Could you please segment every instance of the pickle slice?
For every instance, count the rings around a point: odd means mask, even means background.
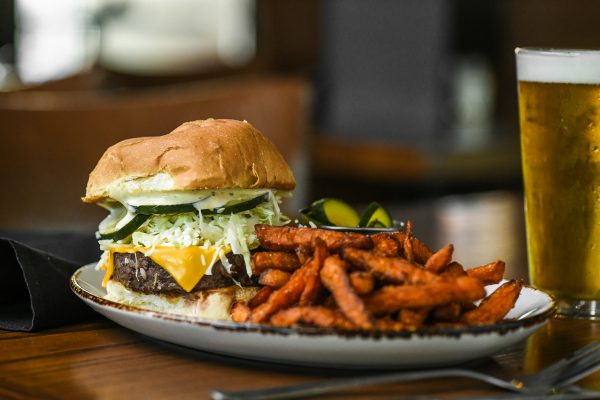
[[[326,198],[313,202],[311,206],[311,214],[314,219],[322,222],[322,224],[346,227],[354,227],[358,226],[360,217],[357,211],[351,206],[342,200],[333,198]]]
[[[135,214],[132,219],[123,226],[117,230],[112,232],[104,233],[99,233],[99,239],[104,240],[111,240],[115,241],[123,239],[129,236],[143,224],[151,215],[139,214]]]
[[[393,222],[392,218],[386,209],[376,202],[373,202],[368,205],[360,219],[358,226],[363,227],[377,227],[375,228],[393,227]]]

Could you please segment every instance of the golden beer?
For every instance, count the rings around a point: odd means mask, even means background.
[[[558,58],[553,61],[552,56],[518,60],[522,55],[517,51],[519,80],[518,85],[522,159],[525,193],[526,221],[530,280],[532,284],[555,295],[559,299],[572,304],[571,311],[575,308],[574,302],[586,303],[585,300],[600,300],[600,80],[581,72],[586,69],[573,68],[575,60]],[[593,59],[596,69],[600,72],[600,52]],[[598,315],[595,306],[585,311],[589,315]]]
[[[525,185],[526,217],[530,276],[533,285],[550,292],[561,298],[588,299],[600,299],[600,85],[581,84],[528,82],[520,81],[519,85],[522,162]]]

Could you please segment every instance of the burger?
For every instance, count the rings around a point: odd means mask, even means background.
[[[107,292],[106,299],[155,311],[175,313],[213,319],[230,319],[230,306],[237,301],[246,301],[257,292],[257,282],[251,271],[251,252],[259,246],[254,229],[255,224],[282,225],[289,221],[280,211],[279,204],[295,186],[295,180],[287,163],[272,143],[248,122],[222,119],[208,119],[186,122],[167,135],[127,139],[107,149],[89,176],[84,202],[94,203],[108,210],[109,214],[100,224],[96,234],[102,254],[97,268],[104,271],[103,285]]]

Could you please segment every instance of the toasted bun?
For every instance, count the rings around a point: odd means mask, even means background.
[[[103,298],[119,303],[154,311],[190,316],[214,320],[231,320],[231,308],[234,302],[240,301],[246,303],[259,291],[258,287],[240,287],[236,285],[224,288],[209,290],[183,296],[171,296],[140,293],[127,288],[117,281],[109,280],[106,287],[107,295]]]
[[[163,136],[135,138],[125,140],[110,147],[101,158],[89,177],[84,202],[95,202],[108,197],[111,185],[126,184],[128,188],[137,188],[141,191],[148,187],[155,191],[181,191],[215,189],[259,189],[264,188],[290,190],[295,187],[295,180],[291,171],[283,157],[269,140],[249,123],[244,121],[221,119],[208,119],[184,123],[168,134]],[[160,177],[160,184],[145,185],[155,177]]]

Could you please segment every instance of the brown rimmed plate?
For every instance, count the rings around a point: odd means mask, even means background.
[[[555,303],[551,296],[539,290],[525,286],[514,308],[503,322],[491,325],[455,328],[427,329],[412,331],[366,333],[358,331],[339,332],[334,330],[304,327],[298,328],[287,328],[200,319],[188,316],[156,312],[105,300],[106,291],[100,286],[104,272],[96,270],[94,263],[78,269],[71,278],[70,285],[75,294],[95,310],[106,317],[123,326],[148,336],[190,348],[243,358],[291,364],[338,368],[366,369],[399,368],[420,368],[455,364],[491,355],[526,338],[545,324],[555,311]],[[492,285],[485,288],[489,293],[496,289],[497,285]]]

